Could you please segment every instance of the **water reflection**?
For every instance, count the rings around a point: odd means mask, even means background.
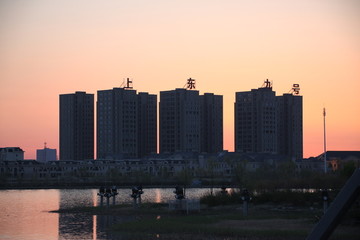
[[[92,216],[88,215],[78,214],[59,214],[59,233],[60,239],[92,239],[93,228],[92,227],[93,225],[92,220]]]
[[[96,240],[97,238],[97,215],[93,215],[93,240]]]
[[[93,216],[86,214],[60,214],[59,229],[59,239],[91,239],[95,240],[108,239],[116,239],[113,234],[108,232],[109,227],[116,223],[128,220],[130,218],[125,217],[110,215],[93,215]]]
[[[161,203],[161,194],[160,189],[155,189],[155,202],[157,203]]]
[[[96,228],[96,222],[94,220],[92,215],[84,214],[71,214],[67,213],[65,214],[59,214],[59,224],[58,228],[59,234],[59,239],[97,239]],[[70,207],[89,206],[97,206],[96,190],[92,189],[69,189],[65,190],[59,190],[60,194],[59,209],[66,209]]]
[[[98,206],[98,198],[97,191],[96,190],[92,190],[92,197],[93,205],[94,207]]]
[[[23,239],[27,240],[48,239],[58,239],[58,227],[59,223],[58,214],[54,214],[47,212],[59,208],[59,194],[58,190],[0,190],[0,239]]]
[[[13,239],[28,240],[47,239],[51,240],[64,239],[119,239],[119,236],[115,236],[107,231],[109,227],[115,223],[129,220],[132,216],[95,216],[88,214],[65,214],[51,213],[50,211],[75,207],[96,206],[100,206],[100,200],[97,195],[98,189],[47,189],[45,190],[0,190],[0,239]],[[159,203],[174,199],[173,188],[161,189],[145,189],[142,198],[142,202],[154,202]],[[131,204],[131,189],[118,189],[119,194],[116,199],[116,204]],[[210,191],[207,189],[188,189],[186,193],[188,198],[198,198],[202,195]]]

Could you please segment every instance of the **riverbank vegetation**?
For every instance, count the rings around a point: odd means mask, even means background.
[[[315,206],[319,205],[322,201],[321,195],[321,191],[317,191],[313,190],[312,191],[288,190],[279,190],[275,191],[271,191],[253,192],[251,196],[251,203],[256,205],[261,204],[285,204],[295,206]],[[241,202],[242,195],[240,190],[231,190],[225,194],[220,192],[213,194],[206,195],[201,198],[201,202],[209,206],[213,206],[228,205],[235,204]],[[333,191],[329,191],[329,198],[333,199],[336,196],[337,192]]]

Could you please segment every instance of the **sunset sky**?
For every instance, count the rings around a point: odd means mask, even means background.
[[[25,152],[25,159],[36,159],[36,149],[42,149],[46,140],[48,147],[59,149],[59,94],[83,91],[96,94],[97,90],[109,89],[120,86],[126,77],[134,80],[134,89],[160,95],[158,91],[169,90],[183,87],[189,77],[196,79],[197,87],[201,94],[211,92],[224,96],[224,149],[234,151],[234,111],[235,91],[246,91],[260,87],[266,78],[273,82],[273,88],[279,96],[289,91],[294,83],[300,84],[300,93],[303,97],[304,157],[320,155],[323,150],[323,123],[322,108],[327,108],[327,150],[360,150],[360,1],[354,0],[248,0],[104,0],[0,0],[0,147],[21,147]]]

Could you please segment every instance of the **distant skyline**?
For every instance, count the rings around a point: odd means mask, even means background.
[[[96,94],[97,91],[120,86],[127,77],[133,79],[134,90],[159,95],[160,91],[172,90],[184,86],[189,77],[196,79],[196,88],[202,94],[209,92],[224,96],[224,150],[234,151],[234,112],[235,92],[246,91],[260,87],[266,78],[273,82],[273,89],[278,96],[288,92],[294,83],[300,84],[300,93],[303,97],[304,157],[319,155],[323,152],[323,107],[327,110],[327,150],[360,150],[360,28],[360,0],[309,0],[299,1],[277,0],[273,1],[259,0],[250,1],[236,0],[222,1],[218,0],[178,1],[115,0],[101,1],[94,0],[62,1],[34,0],[30,1],[16,0],[1,0],[0,8],[0,147],[21,147],[25,152],[25,159],[36,159],[36,149],[42,149],[45,141],[52,148],[59,149],[59,95],[79,91]]]

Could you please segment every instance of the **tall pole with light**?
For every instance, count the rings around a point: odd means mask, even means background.
[[[324,107],[323,112],[323,119],[324,125],[323,123],[324,127],[324,172],[326,175],[327,171],[327,161],[326,146],[326,119],[325,121],[326,117],[326,110]]]

